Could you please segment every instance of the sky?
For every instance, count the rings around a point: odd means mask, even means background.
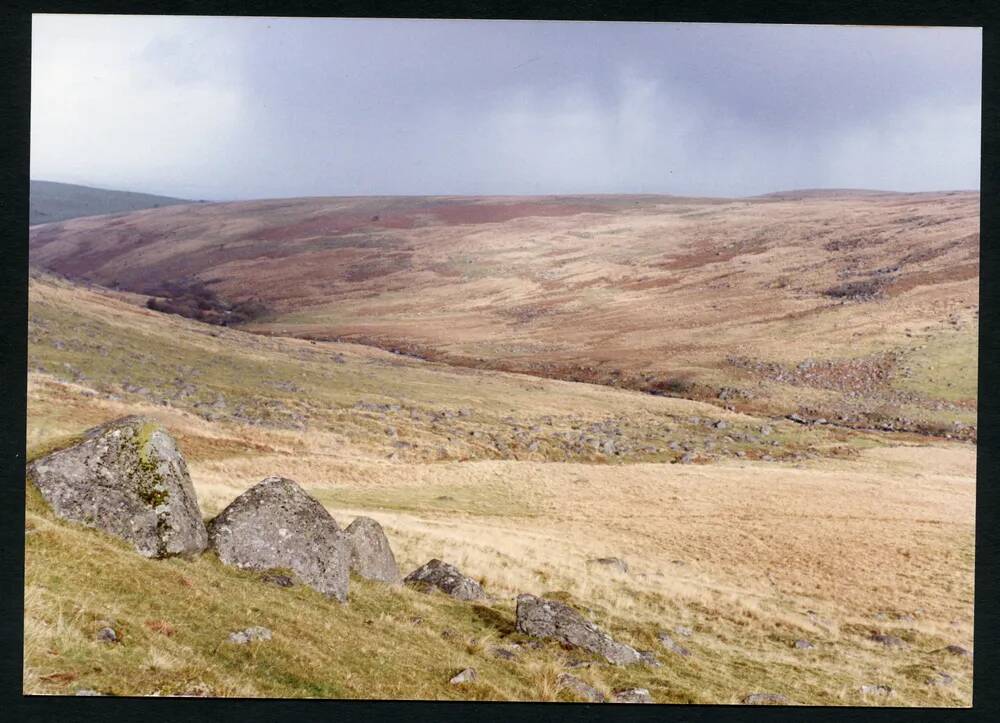
[[[736,197],[803,188],[862,188],[903,191],[979,189],[981,31],[976,28],[875,27],[786,25],[148,16],[35,15],[33,20],[31,178],[208,200],[347,195],[650,193]]]

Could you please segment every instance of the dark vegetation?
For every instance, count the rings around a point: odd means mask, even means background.
[[[160,312],[174,314],[208,323],[225,326],[233,325],[259,318],[267,313],[268,308],[258,297],[231,304],[219,298],[215,292],[199,280],[182,282],[172,281],[165,282],[154,290],[154,295],[147,302],[147,308]]]

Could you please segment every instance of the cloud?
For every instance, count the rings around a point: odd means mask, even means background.
[[[977,29],[729,25],[89,16],[36,16],[33,73],[32,177],[208,198],[354,194],[661,192],[715,195],[746,195],[799,187],[863,187],[908,190],[978,187],[981,35]]]

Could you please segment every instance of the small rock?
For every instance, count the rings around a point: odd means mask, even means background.
[[[499,647],[491,648],[491,654],[495,657],[500,659],[512,661],[512,660],[516,660],[517,656],[514,652],[508,649]]]
[[[587,562],[591,564],[597,564],[614,570],[623,574],[627,574],[629,570],[627,563],[622,559],[615,557],[607,557],[603,558],[589,559]]]
[[[102,696],[103,694],[96,691],[92,689],[80,689],[75,692],[75,696]]]
[[[117,642],[117,635],[114,629],[110,627],[102,627],[96,635],[96,640],[100,642],[105,642],[112,643]]]
[[[616,689],[612,694],[612,702],[616,703],[633,704],[652,704],[654,702],[648,690],[644,688],[630,688],[626,689]]]
[[[558,676],[557,681],[561,687],[569,689],[588,702],[601,703],[605,702],[605,696],[599,691],[584,681],[572,675],[566,673],[562,673]]]
[[[926,685],[937,686],[951,686],[954,682],[954,677],[944,672],[938,671],[931,677],[926,680]]]
[[[751,693],[744,697],[742,701],[743,705],[783,705],[788,703],[787,697],[781,694],[767,693]]]
[[[484,600],[489,597],[478,582],[460,573],[456,567],[437,559],[432,559],[404,578],[404,583],[411,585],[423,592],[428,592],[433,589],[437,589],[459,600]]]
[[[282,574],[265,574],[260,577],[262,582],[275,585],[284,588],[294,587],[294,581],[290,576]]]
[[[581,616],[577,611],[562,603],[528,594],[522,594],[517,597],[516,614],[516,627],[519,632],[539,638],[551,638],[570,646],[579,647],[602,656],[612,663],[627,665],[641,662],[640,655],[634,648],[614,640],[594,624]]]
[[[693,631],[691,628],[681,625],[677,625],[673,628],[675,633],[684,637],[690,637],[693,635]]]
[[[690,654],[689,650],[678,644],[665,632],[660,632],[657,636],[663,646],[668,650],[673,653],[687,658]]]
[[[658,660],[652,651],[637,651],[639,655],[639,659],[642,664],[650,667],[657,668],[662,667],[662,663]]]
[[[449,680],[449,684],[458,685],[473,682],[478,678],[476,670],[472,668],[465,668]]]
[[[891,687],[884,685],[874,685],[866,684],[861,686],[860,687],[860,692],[864,695],[888,696],[893,692]]]
[[[252,641],[266,641],[271,639],[272,633],[270,629],[258,626],[254,626],[243,630],[230,633],[229,638],[230,642],[240,645],[246,644]]]
[[[973,658],[973,652],[960,645],[951,644],[942,649],[942,650],[950,654],[968,658]]]
[[[876,633],[871,634],[870,639],[875,642],[881,643],[884,647],[899,648],[906,647],[906,643],[901,639],[899,637],[887,634]]]
[[[816,648],[814,644],[807,640],[799,639],[794,642],[794,647],[798,649],[811,649]]]

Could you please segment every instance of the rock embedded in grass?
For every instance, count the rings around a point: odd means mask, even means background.
[[[431,560],[405,577],[403,582],[423,592],[429,592],[435,589],[439,590],[450,596],[460,600],[472,601],[477,600],[487,600],[488,596],[478,582],[464,575],[454,566],[435,558]]]
[[[96,633],[95,639],[100,642],[111,643],[117,642],[117,635],[114,629],[110,627],[103,627]]]
[[[228,638],[230,642],[240,645],[244,645],[250,642],[257,641],[269,641],[272,637],[272,631],[268,628],[257,626],[253,626],[240,631],[231,632]]]
[[[973,652],[960,645],[955,644],[951,644],[940,650],[950,654],[971,659],[973,656]]]
[[[476,670],[472,668],[465,668],[450,679],[449,683],[453,685],[459,685],[474,682],[478,676]]]
[[[933,675],[924,682],[930,686],[951,686],[954,682],[954,678],[950,674],[940,671],[936,671]]]
[[[677,643],[665,632],[661,632],[656,636],[663,646],[663,647],[673,653],[683,657],[687,657],[690,656],[690,651]]]
[[[567,673],[562,673],[556,678],[560,688],[568,689],[578,696],[588,702],[599,703],[605,702],[605,696],[598,690],[584,681],[577,677]]]
[[[615,640],[591,622],[582,617],[579,613],[562,603],[528,594],[522,594],[517,597],[516,614],[516,627],[519,632],[535,637],[553,639],[570,646],[581,648],[600,655],[612,663],[624,665],[641,663],[642,659],[638,651],[631,647]]]
[[[896,636],[875,632],[871,634],[870,639],[875,642],[879,643],[888,648],[901,648],[906,647],[906,643],[900,638]]]
[[[57,516],[105,531],[132,544],[139,553],[150,558],[197,554],[205,549],[209,540],[185,461],[174,440],[161,426],[149,419],[134,416],[115,420],[86,431],[78,442],[39,458],[27,465],[26,476],[36,487]]]
[[[788,703],[787,697],[781,694],[767,693],[752,693],[745,696],[742,700],[743,705],[783,705]]]
[[[878,685],[866,684],[861,686],[860,687],[860,692],[864,695],[889,696],[892,692],[892,688],[885,685]]]
[[[400,575],[396,561],[388,540],[381,525],[376,521],[367,517],[358,517],[346,528],[345,533],[351,548],[351,558],[350,565],[351,571],[366,579],[393,584],[399,583]]]
[[[619,689],[612,692],[612,703],[635,704],[653,704],[654,702],[647,688],[629,688],[627,689]]]
[[[586,560],[590,564],[599,565],[623,574],[627,574],[629,570],[628,564],[623,559],[615,557],[605,557],[603,558],[597,558]]]
[[[799,639],[794,642],[794,647],[797,649],[811,649],[816,648],[814,644],[807,640]]]
[[[336,522],[319,502],[292,480],[270,476],[240,495],[208,524],[209,544],[224,564],[260,572],[280,568],[292,571],[300,581],[327,596],[342,602],[347,602],[349,584],[350,544]]]

